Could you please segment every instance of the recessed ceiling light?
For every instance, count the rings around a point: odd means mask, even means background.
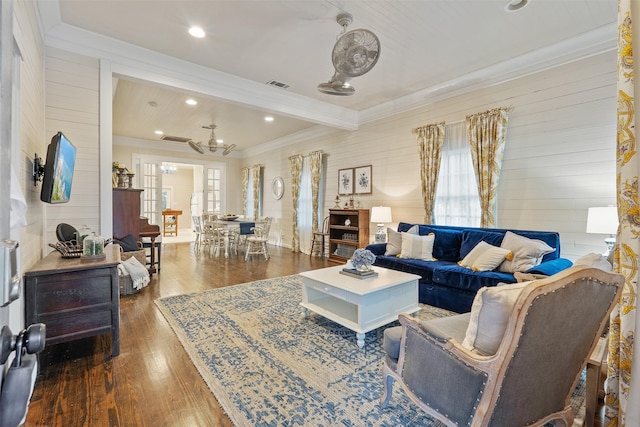
[[[186,102],[186,104],[194,106],[195,105],[197,105],[197,101],[196,100],[192,98],[188,98],[185,102]]]
[[[510,0],[505,7],[505,11],[510,12],[514,12],[522,9],[529,4],[529,0]]]
[[[203,38],[205,37],[205,33],[203,29],[201,27],[195,26],[193,26],[189,28],[189,34],[197,38]]]
[[[215,141],[219,144],[223,144],[224,142],[224,140],[222,139],[218,139]]]
[[[161,130],[156,130],[154,133],[157,135],[162,135],[165,133]]]
[[[271,116],[267,116],[263,119],[267,122],[273,122],[274,120],[275,119]]]

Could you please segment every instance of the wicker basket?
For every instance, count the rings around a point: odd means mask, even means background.
[[[130,276],[128,275],[119,274],[118,279],[119,287],[121,296],[125,295],[129,295],[138,293],[141,290],[133,288],[133,284]]]
[[[143,266],[146,265],[146,253],[144,249],[141,249],[137,251],[121,252],[120,255],[121,261],[124,261],[132,257],[135,257]]]
[[[139,292],[141,290],[133,288],[133,284],[130,276],[128,275],[118,274],[118,280],[120,291],[120,295],[129,295],[134,294]],[[122,252],[120,254],[122,262],[134,256],[142,265],[146,265],[146,254],[144,249],[136,251]]]

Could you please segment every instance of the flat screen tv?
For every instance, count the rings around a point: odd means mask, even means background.
[[[63,203],[68,202],[70,198],[73,178],[76,154],[76,149],[72,143],[68,140],[62,132],[58,132],[52,139],[48,147],[44,170],[43,183],[40,197],[43,202],[52,203]]]

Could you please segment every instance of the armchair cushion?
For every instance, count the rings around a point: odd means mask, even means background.
[[[514,305],[523,288],[532,282],[523,282],[509,285],[504,284],[494,287],[484,287],[479,290],[475,297],[472,307],[468,327],[462,345],[469,350],[474,351],[482,355],[491,355],[495,354],[501,342]]]

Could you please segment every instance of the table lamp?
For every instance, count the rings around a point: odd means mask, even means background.
[[[371,222],[376,223],[378,228],[375,234],[375,243],[385,243],[387,237],[384,229],[385,223],[389,223],[392,222],[392,218],[391,211],[390,207],[379,206],[377,207],[371,207]]]
[[[608,255],[615,243],[615,234],[617,233],[618,223],[617,208],[614,206],[609,206],[605,207],[594,207],[588,208],[588,212],[586,232],[593,234],[607,234],[610,236],[604,239],[608,249],[605,255]]]

